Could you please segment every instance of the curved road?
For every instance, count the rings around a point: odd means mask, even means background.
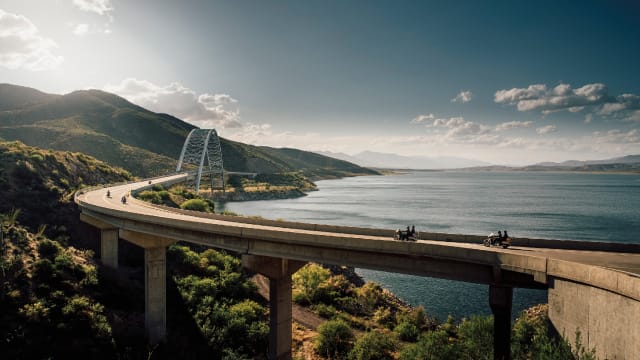
[[[280,305],[291,302],[290,274],[304,262],[309,261],[472,282],[490,285],[489,301],[495,316],[494,327],[494,357],[508,357],[512,287],[549,288],[550,320],[560,333],[572,334],[581,330],[587,348],[596,348],[600,358],[632,358],[640,352],[640,269],[640,244],[621,244],[530,239],[515,239],[521,243],[537,246],[512,246],[507,249],[483,247],[479,236],[420,233],[421,238],[444,239],[448,241],[422,239],[417,241],[399,241],[393,239],[394,230],[374,229],[300,223],[201,213],[157,206],[133,199],[130,194],[160,183],[167,185],[184,181],[189,175],[185,173],[79,192],[75,200],[82,212],[82,220],[103,229],[103,259],[108,252],[107,262],[117,266],[117,237],[136,243],[145,248],[146,273],[157,282],[152,285],[147,280],[145,316],[147,330],[151,339],[159,340],[165,333],[164,254],[166,246],[178,240],[234,251],[246,256],[248,266],[274,279],[271,289],[283,298],[271,302],[273,316],[270,343],[273,358],[290,358],[291,342],[291,309]],[[125,205],[119,200],[124,196],[128,197]],[[627,252],[615,252],[610,249],[622,250]]]
[[[485,247],[478,243],[452,242],[445,242],[429,240],[419,240],[415,242],[400,242],[388,236],[358,234],[358,228],[338,227],[343,232],[309,230],[286,227],[289,223],[279,221],[270,226],[246,223],[247,218],[231,216],[219,216],[215,219],[207,218],[205,214],[189,213],[176,209],[162,208],[137,200],[130,196],[131,192],[149,186],[149,179],[137,182],[89,191],[78,195],[76,200],[82,209],[120,219],[144,217],[152,223],[165,225],[169,223],[183,222],[186,228],[190,226],[206,227],[206,232],[214,231],[222,235],[253,237],[256,230],[263,233],[262,238],[269,238],[266,233],[281,239],[291,235],[295,238],[322,238],[335,241],[351,239],[359,239],[380,242],[401,243],[405,245],[444,246],[454,249],[452,254],[463,254],[462,259],[472,253],[518,254],[533,258],[564,261],[618,271],[640,277],[640,253],[620,253],[600,251],[571,250],[531,247],[513,246],[507,249]],[[185,178],[187,174],[178,174],[151,180],[153,184],[176,182]],[[127,204],[122,204],[120,200],[122,196],[127,196]],[[106,196],[107,189],[111,194],[111,198]],[[398,249],[390,249],[395,254]],[[380,233],[389,233],[380,229]],[[459,258],[455,255],[447,257]],[[374,234],[376,229],[371,229]],[[342,247],[338,242],[337,247]]]

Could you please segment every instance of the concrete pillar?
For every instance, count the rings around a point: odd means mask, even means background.
[[[504,286],[490,285],[489,294],[490,306],[494,316],[494,360],[511,360],[510,346],[511,326],[511,315],[513,288]]]
[[[118,268],[118,244],[119,232],[117,228],[110,228],[106,229],[101,229],[101,252],[100,254],[101,258],[101,262],[105,265],[114,268]]]
[[[278,279],[274,278],[269,278],[269,289],[270,297],[269,302],[270,312],[269,327],[270,325],[268,358],[276,360],[290,360],[292,357],[291,351],[292,337],[292,299],[291,284],[292,286],[291,276],[286,276]]]
[[[145,327],[148,338],[150,344],[155,344],[164,340],[166,335],[166,247],[157,247],[155,248],[145,248]]]
[[[292,337],[292,284],[291,275],[303,266],[304,262],[292,260],[251,255],[242,255],[242,261],[244,267],[268,277],[269,281],[270,330],[269,339],[268,359],[273,360],[290,360],[292,357],[291,351]]]

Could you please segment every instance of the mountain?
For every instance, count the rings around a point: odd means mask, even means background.
[[[28,145],[50,149],[81,152],[125,169],[138,176],[151,176],[166,173],[174,170],[186,136],[195,127],[171,115],[155,113],[134,104],[119,96],[98,90],[82,90],[63,95],[46,94],[37,90],[9,84],[0,84],[0,138],[7,140],[18,140]],[[353,164],[298,150],[253,146],[221,138],[221,144],[225,169],[232,171],[271,173],[296,171],[300,170],[312,178],[334,177],[377,173]]]
[[[439,157],[417,156],[404,156],[396,154],[365,151],[354,155],[350,155],[339,153],[321,152],[321,154],[337,158],[355,163],[361,166],[381,168],[400,169],[448,169],[490,165],[488,163],[474,160],[454,157]]]
[[[561,167],[576,167],[594,165],[622,164],[629,164],[640,163],[640,155],[628,155],[626,156],[613,158],[600,160],[588,160],[584,161],[574,160],[570,160],[559,163],[553,162],[546,162],[534,164],[534,166]]]
[[[471,171],[559,171],[582,172],[600,172],[623,173],[640,173],[640,155],[630,155],[626,156],[600,160],[590,160],[584,161],[570,160],[559,163],[553,162],[544,162],[520,167],[498,166],[492,166],[476,167],[465,169]]]

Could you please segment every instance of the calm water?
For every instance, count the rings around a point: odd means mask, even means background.
[[[456,172],[413,172],[403,175],[359,177],[316,182],[319,189],[304,198],[219,204],[218,210],[227,209],[243,215],[258,215],[266,218],[329,224],[397,229],[415,224],[417,231],[426,231],[483,235],[505,229],[514,237],[640,242],[640,175],[557,173],[478,173]],[[488,303],[488,286],[359,269],[356,271],[367,280],[378,282],[412,305],[423,305],[427,312],[441,319],[451,314],[458,318],[472,314],[490,314]],[[546,302],[546,291],[517,289],[514,293],[514,314],[534,304]]]

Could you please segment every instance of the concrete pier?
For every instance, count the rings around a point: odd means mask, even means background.
[[[494,360],[511,360],[510,346],[511,326],[511,315],[513,288],[504,286],[490,285],[489,298],[490,306],[494,316]]]
[[[291,353],[292,337],[292,284],[291,275],[306,264],[303,262],[285,259],[248,255],[243,255],[242,259],[243,265],[246,268],[259,273],[269,278],[269,295],[270,316],[269,323],[270,327],[268,357],[271,360],[289,360],[293,357]]]
[[[118,246],[119,230],[116,228],[109,228],[100,230],[101,240],[101,254],[100,252],[101,262],[105,265],[114,268],[118,268]]]
[[[156,248],[145,248],[145,326],[148,338],[150,344],[155,344],[164,340],[166,336],[166,247],[158,247]]]

